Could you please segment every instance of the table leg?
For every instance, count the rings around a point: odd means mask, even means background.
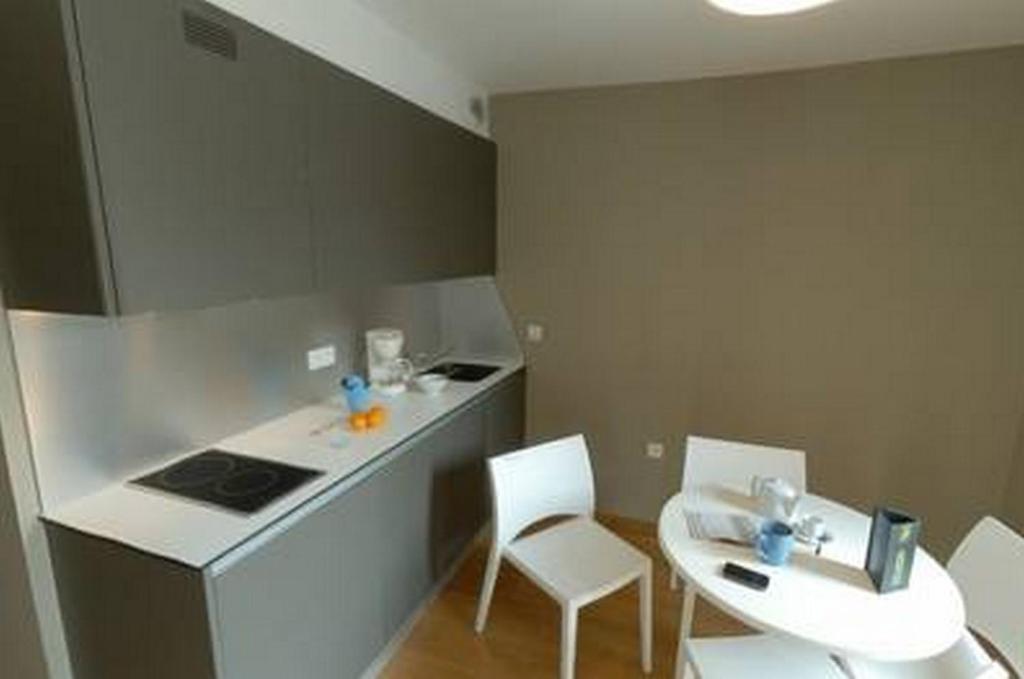
[[[688,663],[685,648],[685,641],[690,636],[696,599],[696,592],[694,587],[684,582],[684,589],[677,650],[675,672],[676,679],[690,679],[694,676]]]
[[[830,657],[835,663],[843,674],[850,679],[856,679],[856,676],[849,664],[843,656],[832,654]]]

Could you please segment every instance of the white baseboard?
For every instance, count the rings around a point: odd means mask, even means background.
[[[374,660],[361,675],[361,679],[376,679],[408,638],[415,626],[464,564],[473,549],[489,535],[491,526],[489,521],[480,530],[415,610],[409,616],[399,628]],[[472,627],[473,621],[468,619],[467,626]]]

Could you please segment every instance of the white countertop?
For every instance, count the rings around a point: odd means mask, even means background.
[[[204,568],[233,551],[244,548],[248,541],[286,517],[289,525],[320,505],[318,495],[328,498],[344,490],[341,482],[384,454],[498,384],[524,366],[520,359],[482,360],[503,369],[477,383],[451,382],[441,394],[430,397],[413,389],[397,397],[380,397],[376,400],[389,408],[388,424],[369,433],[347,433],[343,422],[348,410],[335,401],[304,408],[244,432],[132,474],[129,479],[149,473],[209,447],[319,470],[325,473],[252,515],[244,515],[127,484],[128,478],[45,513],[45,520],[94,536],[110,540],[196,568]]]

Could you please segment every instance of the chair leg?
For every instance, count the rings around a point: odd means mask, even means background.
[[[842,674],[850,679],[856,679],[853,671],[845,657],[832,654],[834,655],[830,655],[830,659],[839,669]],[[1008,676],[1004,673],[998,673],[992,676],[1001,677]],[[987,676],[989,672],[987,672],[980,676]]]
[[[561,679],[573,679],[575,662],[578,609],[570,604],[564,604],[562,612],[561,666],[560,673]]]
[[[484,630],[501,562],[501,551],[495,547],[491,548],[482,585],[475,624],[475,630],[477,634],[482,634]]]
[[[642,666],[644,673],[648,674],[652,672],[653,621],[653,608],[652,573],[649,566],[639,580],[640,592],[640,604],[639,609],[641,638]]]
[[[690,635],[696,600],[696,593],[694,587],[684,584],[684,592],[679,632],[679,637],[676,658],[675,679],[690,679],[693,675],[685,649],[685,641]]]
[[[678,577],[674,569],[670,571],[670,589],[673,591],[677,590],[679,585],[679,581]]]

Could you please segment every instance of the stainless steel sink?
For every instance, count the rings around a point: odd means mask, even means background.
[[[448,362],[444,362],[422,372],[425,374],[438,374],[443,375],[454,381],[461,382],[478,382],[488,377],[499,370],[500,367],[491,365],[470,363]]]

